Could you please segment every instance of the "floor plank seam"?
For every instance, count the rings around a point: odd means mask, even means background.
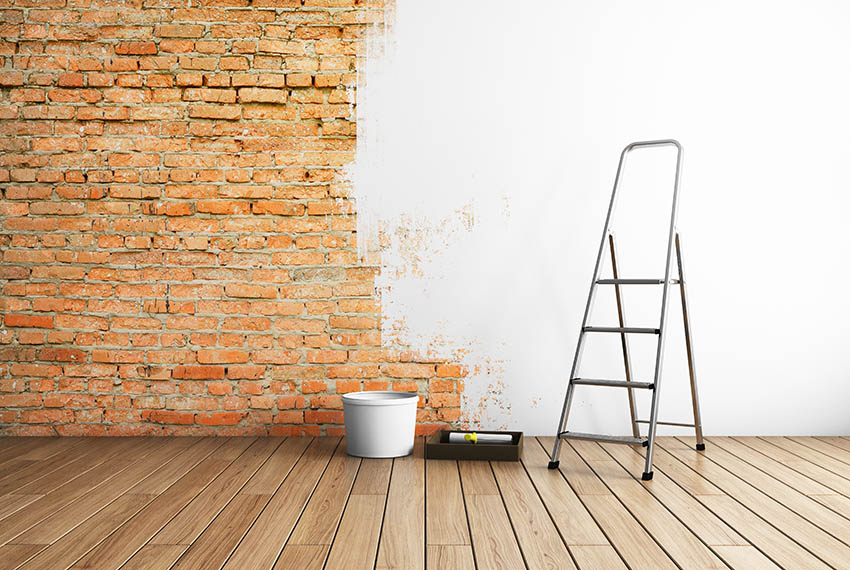
[[[621,551],[611,539],[611,538],[599,522],[591,509],[587,505],[582,496],[574,486],[570,482],[568,478],[561,468],[556,469],[560,474],[562,478],[571,489],[582,505],[585,510],[594,522],[594,523],[620,558],[626,568],[630,570],[633,570],[625,558]],[[543,442],[539,438],[536,438],[539,445],[544,451],[548,453],[547,449]],[[566,441],[561,444],[566,445]]]
[[[710,457],[708,459],[721,468],[725,470],[763,495],[773,500],[785,508],[841,543],[850,548],[850,539],[842,539],[807,516],[805,516],[789,506],[761,490],[753,483],[735,473],[730,469],[714,459]],[[765,475],[773,479],[788,488],[794,493],[798,493],[802,497],[809,499],[805,494],[801,493],[792,487],[777,479],[769,474],[765,473]],[[764,473],[761,469],[756,468],[757,471]],[[721,447],[722,450],[729,454],[725,449]],[[749,464],[747,461],[742,461],[745,463]]]
[[[335,540],[347,508],[349,504],[357,477],[359,475],[363,465],[363,460],[361,457],[355,475],[352,479],[351,485],[346,496],[345,502],[334,530],[322,567],[322,570],[326,570],[327,565],[330,558],[330,552]]]
[[[389,495],[394,471],[395,471],[396,460],[394,457],[391,464],[390,475],[387,482],[384,499],[384,507],[383,507],[381,523],[378,535],[377,546],[374,559],[372,566],[372,570],[377,570],[377,566],[380,554],[381,544],[383,536],[384,525],[386,521],[386,514],[389,501]]]
[[[672,555],[646,527],[642,521],[636,517],[632,511],[603,478],[599,476],[597,472],[586,458],[568,441],[564,441],[564,444],[569,445],[584,462],[590,470],[594,472],[602,483],[606,486],[612,495],[629,514],[632,518],[656,544],[673,563],[679,570],[689,570],[682,566]]]
[[[725,496],[728,496],[742,507],[791,541],[806,551],[826,565],[833,567],[817,553],[798,540],[788,534],[768,519],[752,509],[738,498],[725,492]],[[689,469],[701,477],[704,477],[689,465],[671,453],[670,455]],[[767,552],[761,552],[779,566],[782,566],[779,562],[770,557]],[[700,501],[703,504],[710,510],[714,512],[711,508]],[[726,471],[737,478],[734,474],[724,469]],[[761,490],[755,489],[761,494]],[[769,499],[772,497],[764,495]],[[720,517],[720,515],[715,513],[716,516]],[[700,499],[695,496],[698,500]]]
[[[561,529],[559,527],[552,514],[550,509],[539,490],[529,472],[525,461],[521,461],[521,464],[526,475],[529,479],[547,514],[566,549],[575,567],[581,569],[579,563],[566,540]]]
[[[844,493],[832,487],[826,482],[816,480],[812,477],[788,464],[783,463],[777,459],[770,457],[758,450],[749,446],[745,442],[741,442],[737,439],[731,438],[735,441],[756,453],[793,471],[809,481],[833,491],[833,493],[807,493],[774,475],[759,469],[782,483],[783,483],[794,489],[799,493],[807,497],[820,496],[830,496],[835,495],[850,498],[850,494]],[[850,516],[838,511],[826,504],[818,502],[820,505],[826,509],[845,519],[850,523]],[[741,460],[745,461],[754,467],[758,468],[757,466],[738,455],[733,454]],[[732,452],[727,450],[731,454]]]
[[[341,437],[334,448],[329,455],[327,461],[315,483],[308,497],[300,511],[298,516],[294,522],[286,538],[280,546],[279,551],[272,564],[269,570],[273,569],[278,561],[303,515],[315,493],[320,481],[325,474],[337,450],[341,444],[342,440]],[[220,568],[224,568],[230,560],[233,554],[238,548],[241,543],[241,539],[234,548],[232,553]],[[242,539],[247,535],[262,513],[261,511],[243,535]]]
[[[118,476],[125,471],[133,467],[134,463],[128,463],[128,465],[91,489],[83,493],[69,502],[59,507],[48,515],[29,527],[5,542],[6,545],[16,544],[14,540],[61,511],[94,491],[101,486],[106,484],[111,480]],[[127,494],[126,491],[122,493],[104,505],[48,543],[42,548],[34,553],[27,559],[19,563],[16,568],[23,566],[66,536],[74,530],[96,516],[105,509]],[[165,442],[161,442],[161,444],[149,449],[145,457],[158,450],[164,447]],[[166,464],[178,457],[176,456],[167,461]],[[153,475],[152,471],[148,476]],[[147,476],[138,481],[144,480]],[[88,553],[87,550],[82,556]],[[103,461],[100,465],[107,462]]]
[[[721,560],[728,568],[733,569],[733,566],[724,559],[720,552],[716,551],[712,546],[723,546],[721,545],[711,545],[706,542],[704,538],[687,524],[663,501],[659,498],[649,489],[649,485],[645,485],[641,484],[641,487],[645,489],[648,494],[664,508],[685,528],[711,552]],[[604,446],[600,446],[618,465],[631,475],[627,467],[617,460]],[[638,479],[632,475],[632,480],[638,481]],[[634,447],[628,446],[634,451]],[[738,545],[729,545],[733,547]]]
[[[456,459],[454,462],[458,477],[464,509],[464,513],[470,542],[470,549],[472,550],[473,562],[475,569],[479,570],[478,558],[475,552],[474,540],[470,521],[469,512],[467,504],[466,495],[464,492],[463,479],[460,468],[459,462]]]

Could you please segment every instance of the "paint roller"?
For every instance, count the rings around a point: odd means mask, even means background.
[[[448,438],[449,443],[493,444],[512,444],[512,436],[509,434],[498,434],[467,432],[450,432]]]

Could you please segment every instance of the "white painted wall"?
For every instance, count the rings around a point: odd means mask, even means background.
[[[629,141],[674,137],[686,148],[680,222],[689,278],[704,424],[707,434],[850,434],[850,307],[848,283],[850,189],[845,166],[850,156],[850,77],[848,70],[850,5],[839,0],[718,2],[643,1],[494,2],[490,0],[399,1],[396,20],[382,53],[373,52],[364,69],[358,94],[360,133],[357,161],[352,171],[363,236],[382,231],[388,236],[382,282],[387,337],[446,357],[464,349],[463,360],[477,369],[467,384],[464,409],[482,426],[519,428],[535,435],[555,430],[619,151]],[[633,155],[619,211],[622,276],[660,277],[671,163],[662,150]],[[627,433],[626,396],[617,391],[585,387],[578,392],[571,428]],[[675,421],[690,418],[679,306],[673,303],[661,416]],[[584,376],[622,377],[619,344],[614,336],[594,341],[582,362]],[[653,324],[659,292],[641,288],[627,297],[631,325]],[[638,377],[650,375],[654,347],[635,338],[632,346]],[[613,297],[601,295],[593,322],[614,324]]]

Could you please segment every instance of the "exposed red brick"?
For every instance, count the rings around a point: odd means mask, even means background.
[[[356,146],[355,70],[368,4],[344,0],[222,0],[190,6],[133,2],[120,26],[84,3],[24,1],[7,3],[2,14],[10,26],[0,47],[0,83],[8,104],[0,107],[0,129],[5,134],[0,173],[0,289],[3,293],[3,329],[0,333],[0,434],[49,436],[248,435],[309,436],[342,434],[341,394],[362,390],[407,390],[421,393],[418,434],[460,421],[459,396],[466,371],[456,363],[429,360],[381,346],[381,305],[374,292],[378,266],[362,263],[357,252],[355,203],[349,197],[343,174]]]

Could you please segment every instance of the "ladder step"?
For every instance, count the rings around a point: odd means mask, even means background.
[[[674,422],[667,422],[657,421],[656,424],[659,425],[673,426],[682,427],[695,427],[694,424]],[[636,423],[647,424],[651,422],[647,420],[635,420]]]
[[[616,436],[599,434],[565,431],[560,434],[560,438],[607,442],[611,443],[634,444],[646,446],[649,438],[639,438],[624,436]]]
[[[632,327],[607,327],[587,326],[582,329],[582,332],[594,332],[617,333],[628,333],[651,334],[660,334],[660,329],[654,328]]]
[[[602,285],[646,285],[663,284],[665,280],[661,279],[600,279],[595,282]],[[670,284],[678,284],[680,280],[676,279],[671,279]]]
[[[591,379],[579,378],[575,378],[570,381],[577,385],[604,386],[643,389],[654,389],[654,383],[650,382],[638,382],[619,380]]]

